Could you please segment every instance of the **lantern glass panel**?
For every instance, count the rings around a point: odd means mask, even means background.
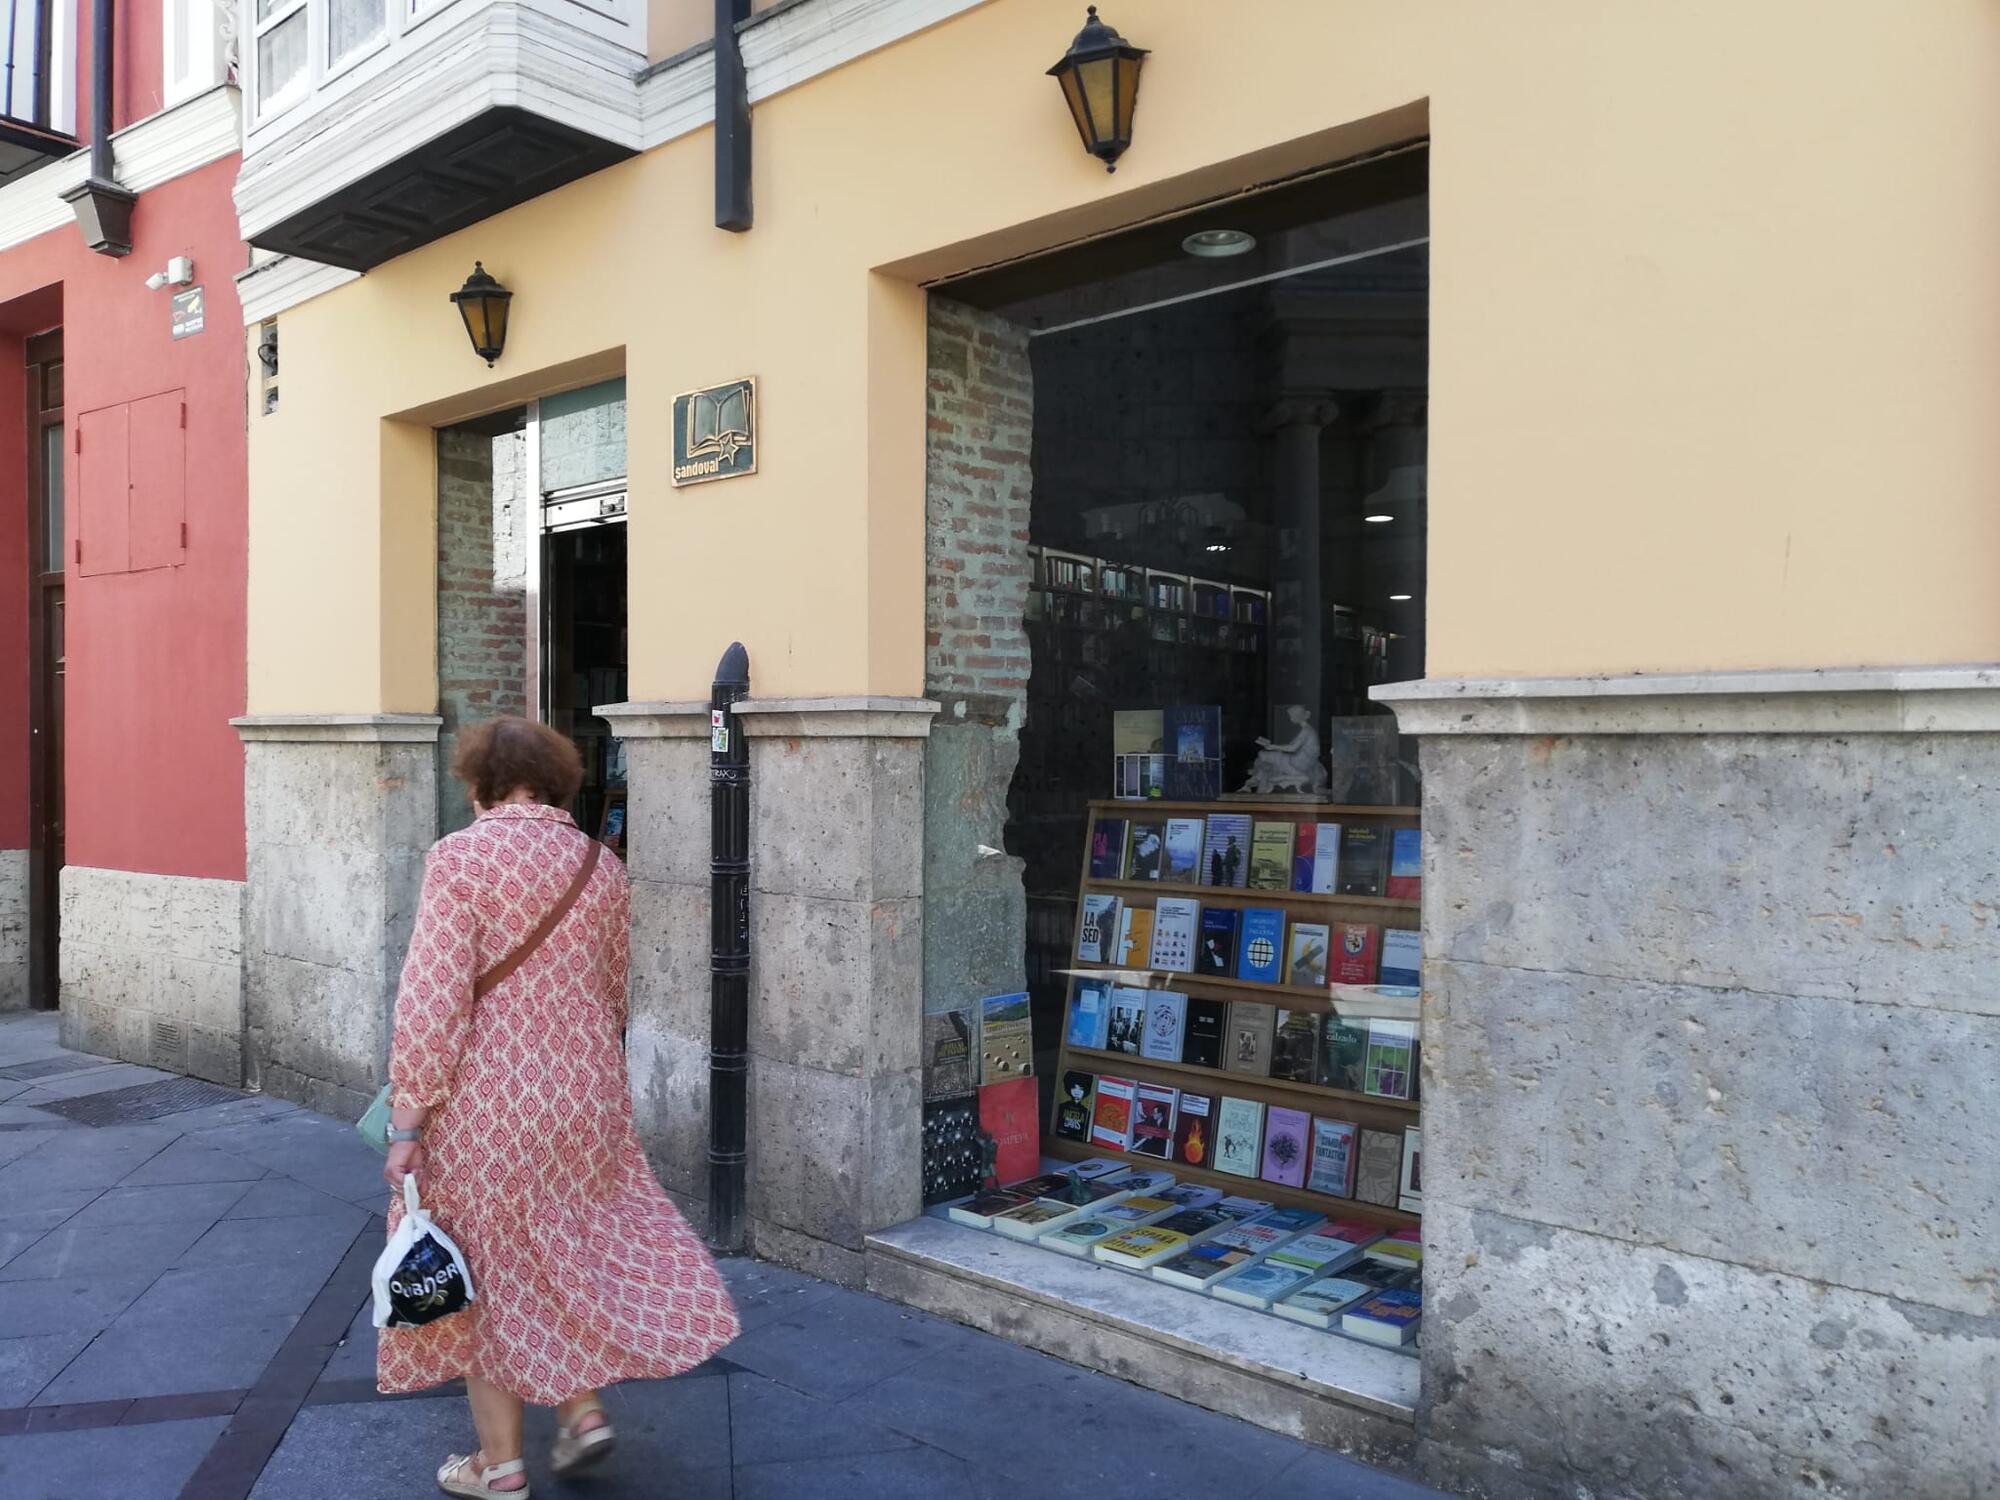
[[[1124,144],[1131,141],[1141,58],[1122,56],[1116,60],[1117,78],[1117,109],[1115,130],[1116,138]]]
[[[1063,68],[1058,77],[1069,109],[1086,150],[1091,150],[1095,147],[1087,108],[1076,70],[1073,66]]]
[[[1086,134],[1086,144],[1093,149],[1111,140],[1118,116],[1114,98],[1117,75],[1117,60],[1111,56],[1080,63],[1077,68],[1083,97],[1088,113],[1089,128]]]

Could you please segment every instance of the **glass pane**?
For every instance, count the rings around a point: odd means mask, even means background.
[[[258,38],[258,104],[260,111],[291,94],[296,84],[302,80],[307,60],[307,12],[302,8],[297,13],[274,26]]]
[[[43,366],[43,396],[42,405],[44,410],[60,409],[64,403],[64,364],[58,360]]]
[[[336,65],[380,37],[386,28],[386,12],[383,0],[328,0],[328,66]]]
[[[541,489],[547,491],[622,477],[627,473],[625,383],[623,379],[543,398],[540,409]]]
[[[260,25],[274,15],[286,10],[293,0],[257,0],[256,15],[257,21]]]
[[[43,464],[44,572],[62,572],[64,564],[64,456],[63,427],[58,423],[42,428]]]

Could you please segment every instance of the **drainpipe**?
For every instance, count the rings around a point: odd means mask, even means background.
[[[115,0],[95,0],[93,9],[91,146],[89,175],[84,183],[62,195],[73,208],[87,245],[93,252],[121,258],[131,252],[131,219],[136,197],[116,181],[112,144],[115,29]]]
[[[715,226],[738,233],[751,229],[753,220],[751,188],[751,127],[746,72],[736,28],[750,16],[750,0],[715,0]]]
[[[711,1244],[719,1253],[738,1253],[743,1247],[747,1136],[747,1045],[750,955],[748,908],[750,864],[749,833],[750,763],[745,739],[733,716],[734,705],[748,695],[748,658],[744,647],[736,642],[726,651],[717,668],[711,695],[711,1024],[709,1179]]]

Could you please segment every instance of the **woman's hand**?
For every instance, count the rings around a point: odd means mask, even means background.
[[[424,1147],[421,1142],[398,1142],[389,1147],[384,1172],[384,1179],[392,1189],[400,1189],[405,1175],[414,1171],[421,1189],[425,1181],[424,1165],[425,1161]]]

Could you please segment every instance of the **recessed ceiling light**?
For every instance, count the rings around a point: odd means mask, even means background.
[[[1228,544],[1218,543],[1207,545],[1205,550],[1209,553],[1225,553],[1230,552],[1231,548]]]
[[[1229,229],[1213,229],[1189,234],[1181,243],[1185,252],[1198,258],[1227,258],[1245,254],[1254,248],[1256,243],[1254,236],[1244,231]]]
[[[1367,514],[1363,518],[1366,523],[1378,524],[1391,522],[1395,519],[1393,515],[1385,513]]]
[[[1411,600],[1413,596],[1405,593],[1406,594],[1393,594],[1389,597],[1392,602],[1406,602]]]

